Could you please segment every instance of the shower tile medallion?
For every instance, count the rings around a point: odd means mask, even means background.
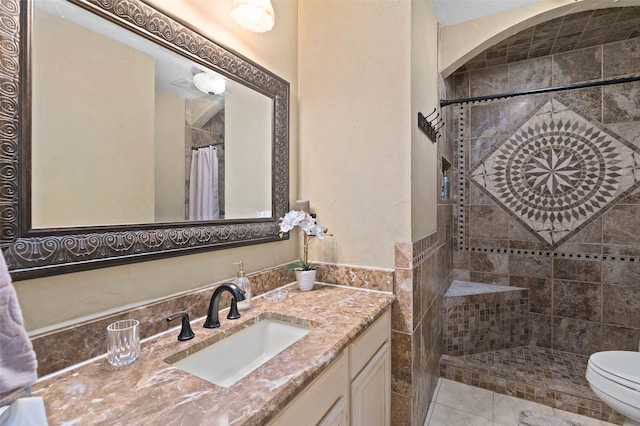
[[[595,121],[589,119],[557,98],[552,98],[525,121],[523,125],[490,152],[469,172],[469,178],[545,242],[554,248],[573,235],[602,213],[617,199],[629,193],[637,187],[640,179],[640,155],[638,148]]]

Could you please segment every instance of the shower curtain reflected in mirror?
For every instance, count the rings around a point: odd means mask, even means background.
[[[192,150],[189,191],[189,220],[213,220],[219,218],[218,170],[218,161],[217,148],[213,146],[208,146]]]

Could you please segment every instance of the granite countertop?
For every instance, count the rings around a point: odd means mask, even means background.
[[[118,368],[111,366],[103,356],[42,379],[32,387],[33,396],[43,396],[50,425],[147,425],[151,424],[178,425],[257,425],[266,423],[285,407],[288,402],[317,376],[393,302],[394,296],[389,293],[358,289],[347,287],[316,284],[313,291],[301,292],[294,286],[287,286],[289,297],[283,302],[269,303],[261,297],[253,299],[253,309],[241,312],[242,318],[233,321],[226,319],[226,310],[220,313],[221,328],[215,329],[202,329],[203,317],[191,322],[196,338],[185,342],[177,341],[179,327],[142,342],[139,359],[129,366]],[[175,361],[255,322],[257,318],[265,316],[311,324],[311,332],[229,388],[218,386],[171,366],[165,359]]]

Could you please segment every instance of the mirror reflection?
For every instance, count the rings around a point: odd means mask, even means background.
[[[272,140],[273,102],[270,98],[64,1],[43,0],[35,2],[32,38],[32,213],[32,228],[46,228],[272,217]]]

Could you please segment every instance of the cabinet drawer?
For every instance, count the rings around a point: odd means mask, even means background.
[[[375,321],[361,337],[357,338],[355,342],[350,345],[349,375],[350,379],[355,378],[360,371],[384,343],[390,339],[391,319],[390,309],[387,309],[382,316]]]

